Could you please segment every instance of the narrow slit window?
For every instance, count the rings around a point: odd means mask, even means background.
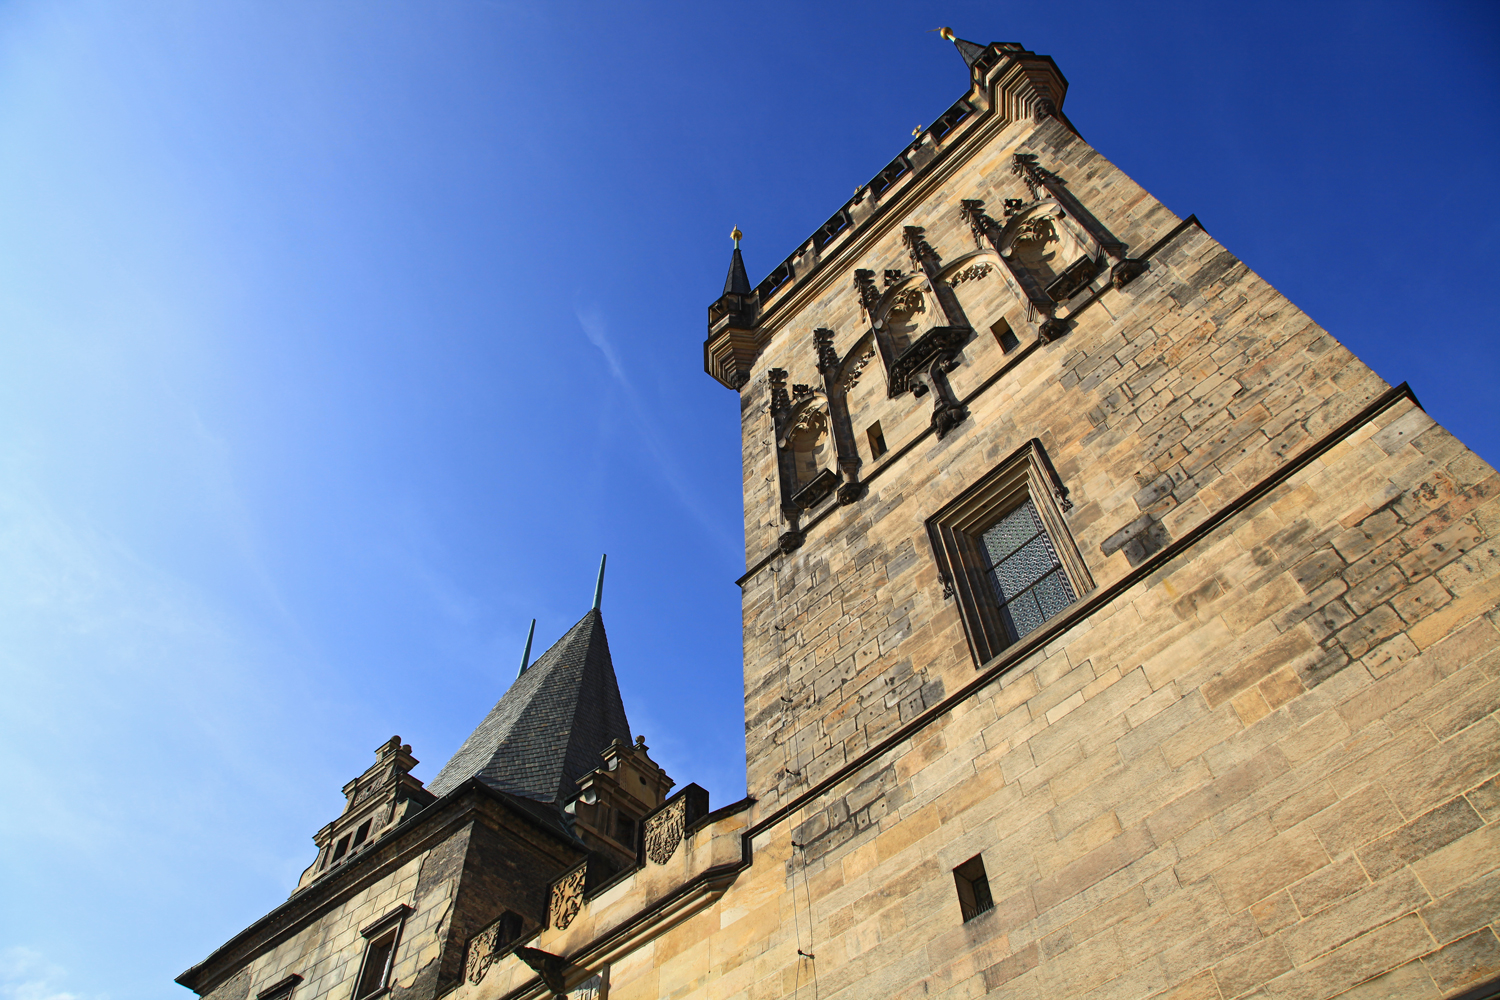
[[[342,859],[349,849],[351,839],[350,835],[346,835],[337,842],[333,853],[332,860],[336,862]]]
[[[967,922],[993,909],[994,905],[986,875],[981,855],[978,854],[953,870],[963,921]]]
[[[873,460],[878,460],[888,451],[880,423],[876,421],[867,430],[867,435]]]
[[[1010,353],[1019,347],[1019,341],[1008,322],[1003,318],[991,325],[991,330],[996,340],[1004,353]]]

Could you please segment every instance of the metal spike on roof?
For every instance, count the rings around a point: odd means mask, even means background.
[[[518,676],[526,672],[529,662],[529,658],[535,630],[536,620],[532,618],[519,669]]]
[[[604,580],[605,564],[607,558],[607,554],[602,554],[598,574],[592,608],[596,611],[601,610],[602,592]]]

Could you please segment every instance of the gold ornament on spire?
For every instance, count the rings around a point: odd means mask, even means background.
[[[946,26],[939,29],[940,37],[949,42],[954,42],[956,37],[951,27],[946,27]]]
[[[920,125],[915,127],[914,127],[911,133],[913,137],[919,136],[922,130]]]
[[[735,249],[739,249],[739,243],[743,236],[743,235],[737,226],[732,229],[731,238],[733,240]]]

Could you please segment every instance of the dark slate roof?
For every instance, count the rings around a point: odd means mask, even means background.
[[[976,64],[983,56],[989,47],[958,38],[954,38],[954,44],[970,69],[972,70]]]
[[[561,803],[576,793],[576,779],[602,765],[601,751],[616,739],[630,744],[631,735],[611,660],[600,610],[592,609],[519,677],[427,787],[440,797],[473,777],[492,788],[542,803]]]
[[[740,249],[736,246],[733,251],[731,266],[726,279],[724,294],[733,294],[748,295],[752,293],[752,289],[742,257]]]

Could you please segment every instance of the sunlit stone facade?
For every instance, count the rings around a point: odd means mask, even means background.
[[[475,779],[431,793],[394,771],[366,782],[391,805],[385,830],[181,979],[214,1000],[433,997],[529,1000],[557,993],[625,1000],[924,997],[1273,998],[1457,997],[1500,976],[1500,763],[1499,502],[1495,472],[1205,233],[1165,208],[1074,133],[1063,111],[1066,83],[1051,60],[1015,46],[954,41],[971,73],[971,90],[756,287],[736,249],[724,294],[711,308],[705,368],[740,398],[745,492],[744,668],[748,799],[725,807],[691,785],[674,794],[642,744],[611,742],[577,798],[533,805]],[[383,981],[365,972],[397,926]]]

